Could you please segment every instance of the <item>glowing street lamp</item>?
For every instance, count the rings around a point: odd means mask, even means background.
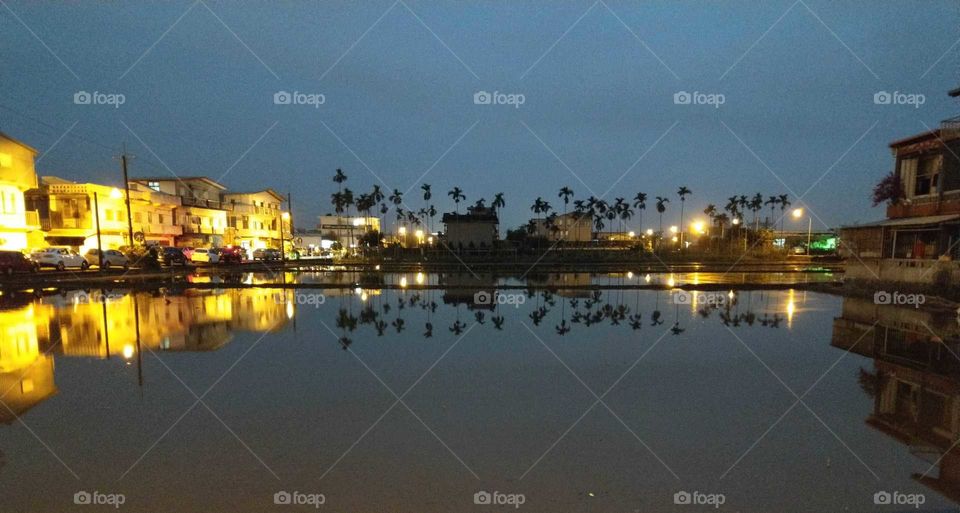
[[[740,224],[740,220],[739,218],[735,218],[732,220],[732,224],[734,225],[738,225]]]
[[[653,236],[654,232],[652,229],[647,229],[646,231],[646,235],[649,236]]]
[[[805,253],[807,257],[810,255],[810,247],[812,235],[812,217],[808,216],[808,233],[806,249]],[[801,219],[804,214],[803,208],[797,208],[792,211],[792,216],[796,219]]]
[[[630,231],[629,230],[628,235],[630,238],[634,238],[636,235],[634,231]]]
[[[678,233],[678,227],[675,225],[674,225],[670,227],[670,232],[674,234]]]
[[[401,226],[398,231],[399,235],[401,236],[405,236],[407,231],[406,228],[407,227]]]
[[[703,234],[705,231],[705,226],[704,222],[700,221],[696,221],[691,224],[692,231],[698,234]]]

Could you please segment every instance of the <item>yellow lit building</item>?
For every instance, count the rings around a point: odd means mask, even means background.
[[[32,234],[38,234],[40,223],[36,212],[27,211],[24,192],[37,187],[37,177],[34,164],[34,159],[38,153],[35,149],[0,132],[0,250],[23,250],[37,243]]]
[[[227,188],[208,177],[195,177],[151,177],[137,178],[130,181],[132,187],[136,184],[137,189],[144,187],[154,192],[176,197],[180,202],[174,213],[175,223],[180,227],[181,233],[175,236],[174,245],[184,247],[218,247],[223,245],[227,222],[227,213],[219,195]]]
[[[41,349],[41,338],[38,334],[38,326],[43,326],[43,319],[38,319],[36,305],[29,305],[25,307],[0,311],[0,400],[6,407],[0,409],[0,423],[12,423],[20,415],[57,392],[54,380],[54,368],[53,357],[43,353]]]
[[[285,223],[281,205],[285,198],[271,189],[266,189],[261,191],[240,193],[222,193],[223,203],[228,210],[228,225],[226,243],[239,246],[249,250],[268,247],[279,248],[281,240],[281,226],[285,227],[283,238],[289,240],[289,227]]]
[[[115,249],[130,244],[125,191],[116,187],[87,183],[78,183],[55,177],[42,177],[40,187],[27,192],[27,204],[38,211],[41,224],[45,232],[46,244],[73,247],[82,253],[89,249],[97,247],[97,218],[99,217],[100,242],[104,249]],[[161,244],[172,244],[181,229],[174,219],[179,198],[141,188],[132,187],[130,191],[131,214],[134,241],[139,244],[150,242]]]

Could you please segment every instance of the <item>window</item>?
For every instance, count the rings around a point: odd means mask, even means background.
[[[920,195],[935,194],[938,192],[940,163],[940,155],[921,157],[917,163],[916,180],[914,195]]]
[[[155,181],[149,181],[147,185],[148,187],[149,188],[157,192],[160,192],[160,186],[159,182]]]
[[[136,212],[135,214],[134,212],[134,221],[137,223],[141,223],[142,221],[142,216],[140,212]]]
[[[12,155],[5,153],[0,153],[0,168],[8,168],[12,167]]]

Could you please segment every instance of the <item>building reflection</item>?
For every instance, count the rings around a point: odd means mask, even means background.
[[[213,351],[228,345],[236,332],[263,332],[282,327],[294,317],[287,291],[276,289],[251,289],[191,290],[181,294],[143,293],[115,290],[74,291],[41,295],[21,294],[18,301],[9,296],[0,298],[0,408],[0,422],[9,424],[28,410],[58,392],[54,378],[54,357],[139,360],[142,351]]]
[[[861,388],[874,399],[874,410],[866,420],[867,425],[906,445],[912,454],[926,462],[931,469],[923,474],[913,474],[914,479],[955,502],[960,502],[960,450],[956,446],[960,438],[960,344],[960,326],[954,313],[939,314],[908,307],[877,305],[868,299],[844,298],[842,315],[834,320],[832,342],[834,347],[872,358],[873,369],[861,369],[859,379]]]

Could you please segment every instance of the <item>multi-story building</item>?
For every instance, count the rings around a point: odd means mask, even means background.
[[[534,235],[551,241],[563,241],[567,243],[589,242],[593,239],[592,227],[592,218],[588,215],[571,212],[572,213],[560,214],[553,218],[552,226],[547,223],[547,219],[543,218],[537,218],[532,220],[536,228]]]
[[[45,236],[45,244],[72,247],[82,252],[100,245],[105,249],[114,249],[131,244],[130,239],[131,226],[135,243],[171,244],[180,232],[180,227],[175,222],[174,213],[180,202],[176,197],[148,190],[130,187],[130,205],[131,215],[128,220],[125,193],[121,188],[89,183],[78,183],[60,178],[47,176],[41,178],[40,186],[27,192],[26,199],[28,206],[37,211]]]
[[[223,204],[228,210],[226,239],[228,243],[249,249],[266,248],[264,247],[280,248],[281,238],[289,240],[290,236],[288,225],[281,233],[281,229],[289,219],[289,215],[282,212],[281,205],[285,198],[271,189],[267,189],[260,191],[250,192],[222,193]]]
[[[841,253],[848,257],[847,278],[929,283],[949,279],[960,279],[960,268],[956,262],[960,257],[960,152],[960,117],[941,122],[941,127],[889,143],[895,162],[892,183],[885,184],[888,192],[887,220],[841,228]],[[952,96],[960,96],[960,91],[950,91]]]
[[[37,176],[35,170],[34,160],[38,152],[29,146],[0,132],[0,250],[22,250],[42,243],[42,238],[39,234],[40,227],[37,213],[26,209],[24,192],[37,187]]]
[[[445,225],[445,230],[442,242],[452,250],[492,248],[494,244],[498,239],[498,217],[494,209],[488,208],[469,207],[467,214],[447,213],[443,214],[442,221]]]
[[[355,217],[339,215],[320,215],[317,228],[323,239],[340,242],[343,248],[355,248],[359,246],[360,238],[369,231],[380,231],[380,219],[376,217],[367,217],[359,216]]]
[[[220,246],[224,244],[224,237],[227,225],[227,213],[219,195],[227,188],[212,179],[197,176],[193,177],[145,177],[131,180],[131,185],[137,184],[137,188],[144,187],[153,191],[178,198],[180,203],[173,213],[175,222],[180,228],[181,233],[174,237],[174,245],[187,247]]]

